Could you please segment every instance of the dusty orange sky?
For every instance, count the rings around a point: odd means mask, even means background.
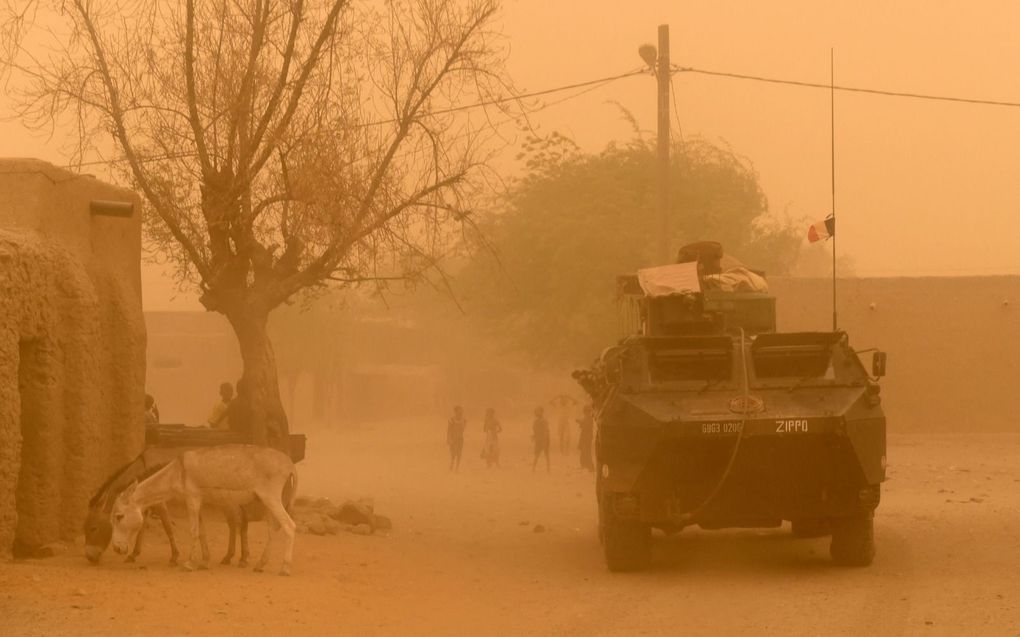
[[[657,24],[670,23],[673,63],[686,66],[827,83],[830,47],[835,49],[837,84],[1020,102],[1020,39],[1015,37],[1020,11],[1016,3],[898,0],[874,3],[792,0],[751,3],[724,0],[704,3],[517,0],[504,0],[503,23],[511,50],[509,68],[520,89],[531,91],[616,74],[639,67],[638,44],[655,41]],[[1011,178],[1020,171],[1020,109],[836,93],[837,203],[840,253],[852,255],[859,275],[934,275],[1020,273],[1016,214],[1020,207],[1020,183]],[[829,91],[683,74],[673,78],[683,132],[725,141],[756,164],[774,213],[815,220],[830,211]],[[629,78],[544,110],[533,119],[544,131],[560,130],[591,151],[631,133],[610,99],[632,110],[646,129],[655,127],[655,82],[650,76]],[[1,124],[4,154],[37,156],[65,164],[58,144],[34,137],[13,124]],[[198,305],[186,295],[171,302],[172,287],[150,266],[146,269],[146,309],[188,309]]]

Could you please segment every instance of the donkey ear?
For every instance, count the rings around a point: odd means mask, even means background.
[[[124,489],[118,497],[118,499],[123,499],[125,500],[131,497],[138,485],[138,481],[136,478],[129,486]]]

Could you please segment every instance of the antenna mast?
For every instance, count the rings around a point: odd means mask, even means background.
[[[837,331],[836,265],[836,248],[835,215],[836,211],[835,194],[835,158],[834,141],[835,137],[834,128],[834,53],[830,47],[830,131],[831,173],[832,210],[831,215],[833,219],[832,246],[832,326],[833,332]]]

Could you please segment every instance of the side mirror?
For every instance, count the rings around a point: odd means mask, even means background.
[[[887,354],[881,351],[874,351],[872,359],[872,376],[876,378],[881,378],[886,374]]]

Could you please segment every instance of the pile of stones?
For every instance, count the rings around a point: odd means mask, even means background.
[[[295,500],[291,514],[297,525],[298,532],[319,535],[334,535],[343,531],[361,535],[369,535],[392,530],[392,521],[387,517],[375,513],[373,500],[369,498],[347,501],[340,505],[336,505],[329,498],[301,496]]]

